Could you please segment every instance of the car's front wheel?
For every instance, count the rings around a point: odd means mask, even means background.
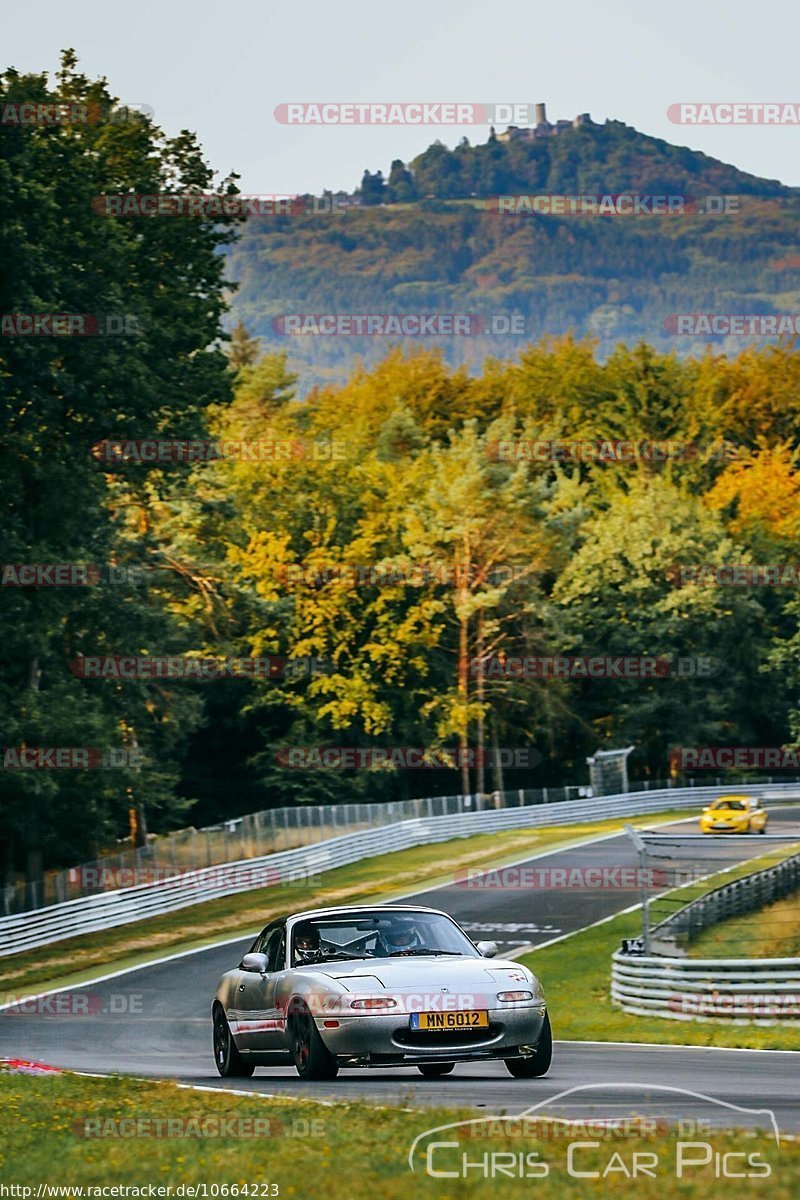
[[[441,1063],[434,1063],[418,1065],[418,1069],[424,1078],[437,1078],[449,1074],[454,1070],[455,1062],[443,1062]]]
[[[256,1067],[243,1059],[235,1045],[224,1011],[220,1005],[216,1005],[213,1014],[213,1044],[215,1061],[219,1074],[223,1077],[251,1077]]]
[[[535,1054],[526,1058],[513,1058],[505,1060],[506,1067],[511,1075],[516,1078],[531,1078],[543,1076],[549,1070],[552,1060],[552,1035],[549,1014],[545,1014],[543,1026],[536,1048]]]
[[[296,1069],[300,1077],[307,1080],[327,1080],[334,1079],[338,1073],[338,1065],[335,1058],[327,1049],[322,1041],[310,1012],[304,1006],[295,1008],[289,1022],[289,1044]]]

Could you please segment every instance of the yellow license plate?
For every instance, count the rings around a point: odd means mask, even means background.
[[[488,1011],[448,1011],[446,1012],[434,1012],[414,1013],[410,1014],[410,1025],[411,1029],[428,1030],[443,1030],[487,1028],[489,1024]]]

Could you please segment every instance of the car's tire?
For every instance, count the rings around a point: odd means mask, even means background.
[[[759,834],[766,834],[766,830],[767,828],[766,823],[758,830]]]
[[[510,1074],[516,1078],[533,1078],[545,1075],[549,1069],[552,1061],[552,1035],[549,1014],[545,1014],[545,1019],[537,1046],[535,1055],[527,1058],[520,1058],[506,1059],[505,1064]]]
[[[252,1076],[256,1065],[244,1060],[235,1045],[222,1005],[216,1004],[213,1011],[213,1037],[214,1057],[218,1072],[223,1077],[228,1078],[235,1077],[244,1078]]]
[[[420,1064],[417,1068],[420,1073],[426,1078],[437,1078],[449,1074],[454,1070],[455,1062],[443,1062],[439,1063]]]
[[[302,1079],[316,1081],[335,1079],[339,1069],[335,1058],[327,1049],[322,1041],[310,1012],[305,1005],[293,1004],[291,1016],[288,1024],[289,1046],[298,1074]]]

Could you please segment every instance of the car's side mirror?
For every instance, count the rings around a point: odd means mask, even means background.
[[[256,973],[264,974],[268,973],[268,960],[266,955],[262,953],[248,953],[243,957],[241,966],[243,970]]]
[[[492,941],[480,941],[476,943],[476,948],[482,957],[491,958],[495,957],[498,953],[498,947],[496,943]]]

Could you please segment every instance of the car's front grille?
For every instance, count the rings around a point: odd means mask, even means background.
[[[394,1031],[393,1036],[394,1043],[412,1048],[463,1047],[478,1046],[490,1043],[503,1033],[504,1027],[498,1024],[492,1024],[481,1029],[441,1030],[414,1030],[404,1027]]]

